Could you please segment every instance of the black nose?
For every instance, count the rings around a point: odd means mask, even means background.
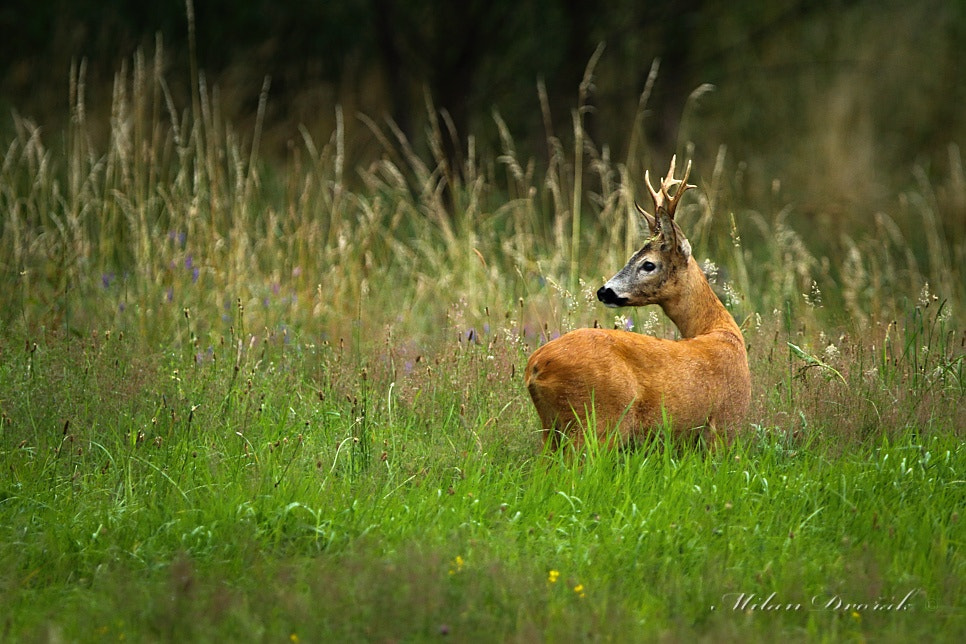
[[[603,285],[597,292],[597,299],[607,306],[613,308],[627,306],[628,302],[627,298],[619,296],[612,288]]]
[[[598,300],[605,304],[615,304],[619,298],[611,288],[603,286],[597,290],[597,296]]]

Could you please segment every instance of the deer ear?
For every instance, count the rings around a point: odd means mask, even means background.
[[[692,250],[690,243],[683,235],[680,238],[679,249],[686,258],[691,256]]]
[[[654,216],[644,210],[639,204],[635,202],[635,206],[640,216],[647,224],[651,235],[657,234],[657,229],[658,225]]]
[[[686,258],[690,257],[692,250],[689,242],[681,229],[665,210],[662,209],[659,213],[659,218],[658,222],[661,236],[663,240],[661,246],[666,251],[675,250]]]
[[[686,258],[691,257],[692,249],[690,243],[679,226],[676,221],[672,221],[671,223],[674,234],[674,242],[677,246],[677,250]]]

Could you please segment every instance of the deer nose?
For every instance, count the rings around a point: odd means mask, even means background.
[[[622,299],[617,295],[613,289],[605,285],[598,289],[597,294],[598,300],[608,306],[619,306]]]

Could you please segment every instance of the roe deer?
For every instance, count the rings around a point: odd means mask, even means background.
[[[590,328],[574,330],[540,347],[529,357],[524,380],[542,423],[545,448],[557,449],[564,435],[578,448],[584,439],[582,430],[595,431],[602,444],[615,437],[622,444],[632,443],[648,436],[668,419],[675,437],[731,440],[749,405],[751,388],[746,348],[739,326],[718,299],[691,253],[691,246],[674,219],[676,208],[688,188],[690,161],[681,180],[674,179],[675,161],[672,157],[669,172],[655,191],[646,172],[645,180],[654,203],[653,216],[637,205],[652,234],[621,270],[597,291],[597,298],[608,307],[659,305],[678,328],[683,338],[675,342],[625,331]]]

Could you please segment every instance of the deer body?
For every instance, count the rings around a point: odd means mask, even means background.
[[[622,270],[597,291],[598,300],[611,307],[659,304],[681,333],[682,340],[672,341],[620,330],[578,329],[538,348],[529,358],[524,380],[542,423],[545,442],[556,448],[565,434],[579,447],[584,427],[596,432],[602,443],[616,438],[625,444],[644,438],[668,419],[675,435],[715,438],[720,430],[726,440],[731,438],[750,402],[750,377],[744,340],[737,323],[717,298],[690,252],[690,245],[673,220],[674,210],[688,183],[673,179],[674,161],[659,193],[651,188],[655,203],[655,217],[641,210],[653,234]],[[672,198],[668,196],[668,188],[681,184]],[[596,427],[587,428],[588,419],[595,421]]]

